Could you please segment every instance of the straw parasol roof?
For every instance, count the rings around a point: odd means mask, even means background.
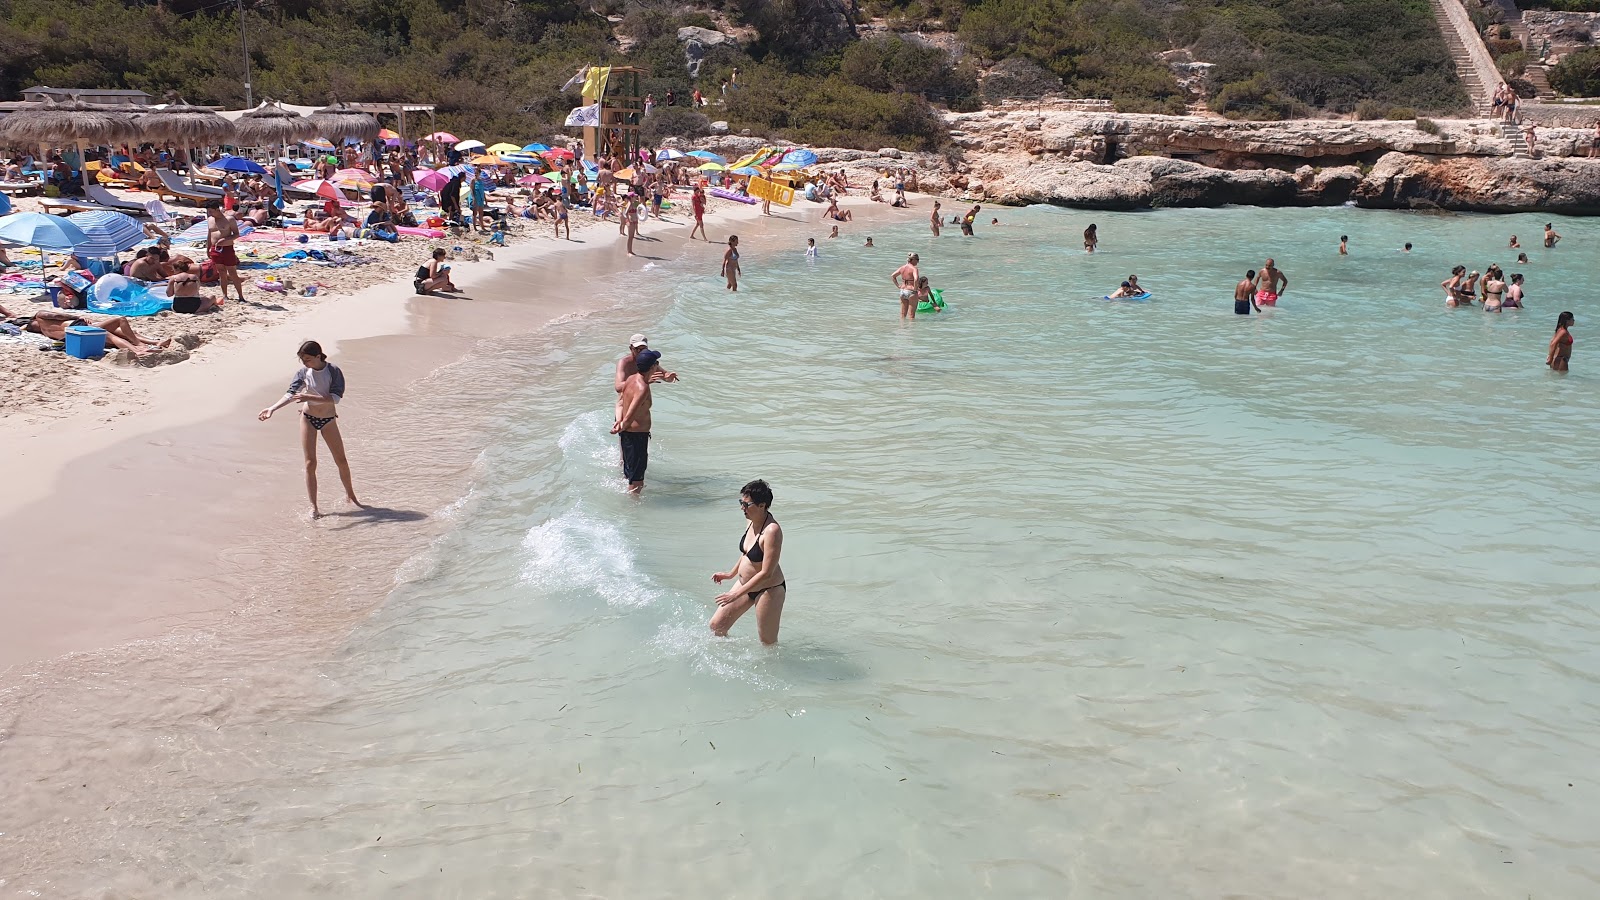
[[[57,102],[47,99],[36,105],[16,110],[0,121],[0,141],[21,144],[77,142],[107,143],[120,141],[135,134],[129,107],[111,107],[77,101]]]
[[[307,118],[284,108],[276,101],[267,99],[255,108],[241,115],[236,122],[237,138],[240,144],[248,146],[263,146],[292,143],[316,135],[316,131]]]
[[[344,103],[336,101],[333,105],[317,110],[307,118],[315,133],[327,139],[336,141],[348,138],[367,140],[376,138],[381,130],[380,124],[374,116],[351,108]]]
[[[35,106],[19,109],[0,120],[0,143],[23,144],[76,143],[81,161],[84,144],[109,144],[133,137],[137,134],[129,108],[110,107],[76,101],[58,103],[48,99]],[[83,183],[88,185],[88,167],[80,164]]]
[[[138,115],[134,120],[134,125],[141,136],[147,139],[172,142],[187,146],[208,146],[226,143],[233,137],[235,130],[234,124],[210,109],[187,104],[181,98],[160,109]]]

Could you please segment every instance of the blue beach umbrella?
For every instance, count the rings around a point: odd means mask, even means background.
[[[747,166],[731,170],[732,174],[744,176],[759,176],[765,174],[761,169],[754,167]]]
[[[538,154],[546,152],[552,148],[544,144],[538,142],[526,145],[521,149],[525,152]]]
[[[817,162],[818,157],[814,152],[808,149],[801,148],[792,150],[785,154],[782,160],[785,163],[793,163],[801,167],[811,165]]]
[[[146,237],[143,227],[133,218],[119,212],[108,210],[99,210],[75,213],[67,217],[68,221],[77,226],[87,240],[75,248],[78,255],[93,258],[106,258],[129,249],[144,241]]]
[[[38,213],[25,212],[7,216],[0,220],[0,245],[11,247],[30,247],[40,250],[42,271],[44,259],[43,249],[70,251],[87,242],[88,238],[76,225],[64,218]]]
[[[712,162],[721,163],[725,164],[727,160],[719,155],[709,151],[703,150],[690,151],[687,155]]]
[[[662,161],[682,158],[687,155],[681,151],[669,148],[658,151],[656,158],[658,161]]]
[[[208,164],[207,167],[219,171],[265,175],[266,171],[262,166],[252,160],[242,157],[226,155]]]

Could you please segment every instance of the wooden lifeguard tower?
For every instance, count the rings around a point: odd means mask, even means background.
[[[597,125],[583,127],[583,138],[586,154],[590,160],[607,154],[630,161],[636,160],[641,145],[641,123],[644,115],[643,98],[640,92],[640,79],[645,73],[642,69],[624,66],[610,67],[600,96],[594,99],[599,105]]]

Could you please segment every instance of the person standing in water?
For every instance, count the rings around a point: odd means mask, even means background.
[[[936,199],[934,202],[932,212],[930,219],[930,225],[933,236],[939,237],[941,233],[941,219],[940,202]]]
[[[1523,309],[1523,287],[1524,278],[1522,274],[1518,273],[1512,275],[1506,291],[1506,296],[1502,304],[1502,309]]]
[[[623,470],[629,492],[638,495],[642,490],[648,463],[648,445],[652,423],[651,418],[652,398],[650,384],[651,373],[660,358],[660,352],[644,349],[634,356],[635,372],[625,380],[618,414],[610,432],[619,436]]]
[[[1092,253],[1096,251],[1098,242],[1097,224],[1091,223],[1085,230],[1083,234],[1084,249],[1086,253]]]
[[[1570,330],[1575,323],[1574,313],[1564,310],[1559,316],[1554,335],[1550,343],[1547,358],[1547,366],[1556,371],[1567,372],[1569,367],[1573,339]]]
[[[613,419],[621,419],[622,410],[622,395],[629,377],[637,373],[637,356],[649,349],[647,337],[643,334],[635,334],[629,339],[628,352],[618,360],[615,369],[614,387],[618,397]],[[648,381],[653,384],[662,382],[675,383],[680,379],[677,373],[665,370],[659,363],[659,353],[657,365],[652,369]]]
[[[337,406],[345,393],[345,379],[339,367],[329,361],[317,341],[305,341],[299,348],[297,354],[302,367],[295,375],[287,391],[277,403],[257,414],[260,421],[267,421],[275,411],[291,403],[300,402],[302,415],[300,427],[305,466],[305,480],[313,520],[321,516],[318,503],[317,466],[317,435],[321,435],[334,459],[348,502],[358,508],[362,506],[354,493],[352,478],[337,420]]]
[[[1289,282],[1286,275],[1280,270],[1276,268],[1274,259],[1267,258],[1260,272],[1256,297],[1258,306],[1274,306],[1282,293],[1286,291]]]
[[[739,557],[730,571],[713,573],[712,581],[719,585],[730,579],[735,580],[732,589],[716,597],[718,608],[709,623],[710,630],[716,636],[725,637],[741,616],[752,608],[756,610],[758,637],[764,645],[777,643],[782,610],[786,595],[786,581],[780,563],[783,539],[782,528],[769,511],[774,497],[767,482],[758,479],[747,484],[740,491],[739,503],[747,524],[739,542]]]
[[[1348,241],[1349,239],[1347,235],[1343,235],[1340,237],[1339,248],[1338,252],[1340,256],[1348,256]]]
[[[900,303],[900,315],[902,319],[915,318],[916,296],[916,286],[920,277],[919,266],[920,258],[917,253],[908,254],[907,262],[892,273],[891,282],[897,287]]]
[[[1254,296],[1256,289],[1256,270],[1248,270],[1243,280],[1236,284],[1234,302],[1234,312],[1239,315],[1249,315],[1252,309],[1259,314],[1260,308],[1255,301]]]
[[[960,219],[960,227],[964,236],[974,236],[974,226],[978,215],[981,211],[981,205],[975,205]]]
[[[737,236],[730,236],[728,240],[728,249],[724,255],[721,274],[725,276],[727,283],[726,288],[737,293],[738,287],[737,281],[741,271]]]
[[[1553,230],[1553,223],[1548,223],[1544,226],[1543,245],[1547,248],[1553,248],[1561,239],[1561,235]]]

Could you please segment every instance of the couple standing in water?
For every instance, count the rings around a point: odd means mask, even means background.
[[[738,501],[747,524],[739,543],[739,557],[729,571],[714,573],[711,580],[718,585],[732,578],[733,587],[716,598],[718,609],[708,625],[716,636],[726,636],[738,619],[752,609],[756,610],[758,634],[763,644],[776,643],[783,604],[786,594],[786,581],[779,563],[783,537],[781,528],[769,510],[774,498],[766,481],[755,480],[742,487]],[[613,433],[619,435],[624,473],[630,493],[637,495],[642,490],[647,462],[651,423],[651,384],[678,381],[678,376],[659,367],[660,353],[649,348],[647,336],[637,333],[630,338],[628,353],[616,362],[615,385],[618,396]]]
[[[1235,285],[1234,312],[1239,315],[1248,315],[1253,311],[1260,312],[1262,306],[1275,306],[1281,294],[1287,290],[1288,278],[1282,271],[1276,268],[1274,259],[1268,257],[1259,273],[1255,270],[1249,270],[1241,281]]]

